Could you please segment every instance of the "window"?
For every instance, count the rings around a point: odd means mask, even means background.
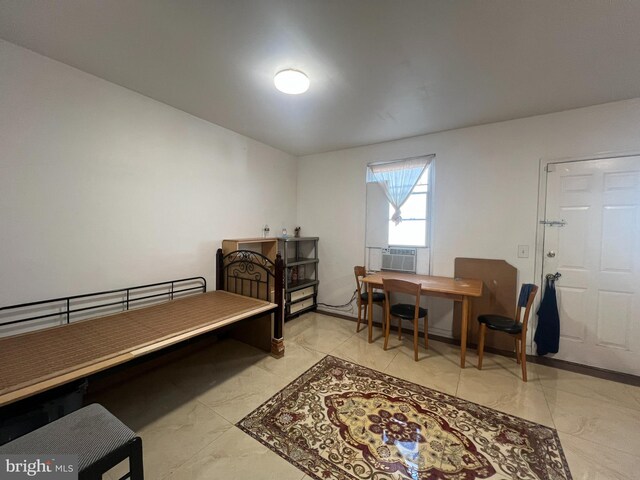
[[[429,180],[431,168],[429,165],[420,178],[406,201],[401,208],[401,213],[402,221],[397,224],[391,219],[395,211],[393,206],[389,203],[388,230],[388,244],[392,246],[404,246],[425,247],[429,246],[429,199],[430,195]]]
[[[433,176],[433,168],[432,163],[435,153],[398,160],[367,164],[366,191],[366,220],[365,245],[367,249],[374,249],[378,252],[393,245],[401,248],[414,247],[425,250],[429,248],[431,224],[431,196]]]

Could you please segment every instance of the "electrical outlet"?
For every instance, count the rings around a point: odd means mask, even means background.
[[[518,258],[528,258],[529,256],[529,246],[527,245],[518,245]]]

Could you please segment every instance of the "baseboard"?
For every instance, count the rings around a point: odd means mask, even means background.
[[[340,318],[352,321],[357,322],[357,317],[336,313],[331,311],[325,310],[319,308],[316,310],[316,314],[317,313],[338,318]]]
[[[640,376],[628,374],[612,371],[552,358],[532,355],[527,355],[528,362],[547,366],[616,382],[636,386],[640,386]],[[459,346],[459,340],[444,336],[439,335],[429,334],[429,338],[444,343]],[[513,358],[515,359],[515,352],[502,350],[487,346],[484,351],[491,353]],[[339,314],[319,309],[317,313],[352,321],[357,323],[357,318],[351,316]],[[403,327],[402,332],[410,335],[414,334],[412,330]],[[470,349],[477,348],[477,344],[468,344],[466,348]],[[382,328],[382,324],[375,321],[372,323],[377,327]],[[418,334],[423,337],[423,331]]]
[[[640,386],[640,376],[622,373],[576,363],[543,356],[529,356],[528,354],[527,359],[533,363],[539,364],[577,373],[634,386]]]

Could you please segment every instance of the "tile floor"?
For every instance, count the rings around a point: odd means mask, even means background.
[[[520,370],[513,359],[486,354],[482,372],[475,368],[477,358],[473,350],[467,354],[467,369],[459,369],[459,348],[431,340],[429,350],[421,350],[419,362],[413,362],[411,335],[391,341],[389,350],[383,351],[380,329],[374,330],[375,343],[367,344],[365,328],[357,335],[354,322],[309,312],[285,325],[286,356],[278,360],[240,342],[227,340],[95,395],[91,400],[102,403],[143,438],[146,478],[153,480],[256,479],[307,480],[303,473],[235,427],[235,423],[328,353],[480,404],[556,428],[559,433],[574,479],[638,479],[640,467],[640,387],[633,387],[534,364],[528,365],[529,383],[520,381]],[[127,469],[121,465],[110,472],[109,478],[119,478]]]

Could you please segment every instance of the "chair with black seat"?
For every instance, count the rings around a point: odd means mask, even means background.
[[[362,318],[367,319],[367,312],[369,303],[368,294],[366,291],[362,292],[362,286],[361,279],[366,276],[366,270],[364,266],[355,266],[354,271],[357,287],[357,301],[358,309],[357,332],[360,332],[360,325]],[[374,292],[372,300],[374,304],[378,304],[382,306],[384,311],[384,293],[380,292]],[[362,311],[364,308],[364,315],[362,315]]]
[[[142,442],[138,436],[100,404],[91,404],[0,446],[0,455],[25,455],[29,454],[48,455],[76,455],[78,461],[77,470],[78,480],[98,480],[103,478],[103,474],[124,460],[129,459],[129,472],[120,479],[144,480]]]
[[[492,330],[506,333],[514,336],[516,357],[517,363],[521,365],[523,382],[527,382],[526,361],[526,336],[529,316],[538,288],[535,284],[523,284],[521,288],[516,309],[515,318],[492,314],[479,315],[478,320],[480,324],[480,335],[478,345],[478,368],[480,371],[482,367],[485,337],[487,328]],[[521,314],[524,307],[524,313],[521,319]]]
[[[419,332],[418,327],[420,318],[424,318],[424,328],[425,348],[428,348],[428,313],[427,309],[420,307],[421,291],[421,285],[418,283],[396,279],[383,279],[383,287],[385,298],[385,333],[384,350],[388,349],[387,348],[390,331],[391,317],[398,317],[398,322],[399,338],[401,338],[401,323],[403,319],[413,320],[414,334],[414,360],[418,361],[418,336]],[[415,297],[415,304],[402,304],[404,303],[391,304],[391,294],[407,294]]]

